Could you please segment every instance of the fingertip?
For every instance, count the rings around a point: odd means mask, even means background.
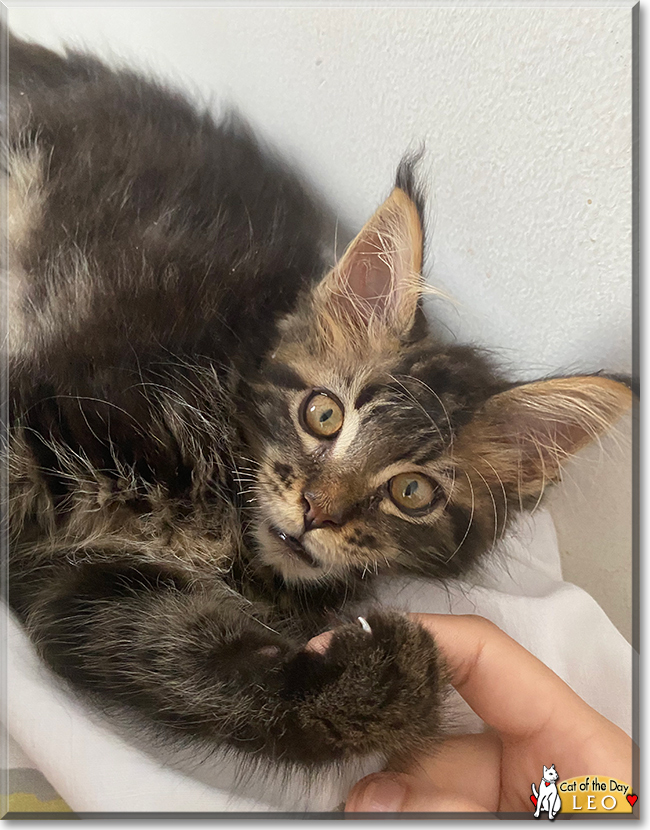
[[[490,812],[485,808],[458,795],[439,792],[430,781],[424,781],[408,774],[378,773],[366,777],[357,783],[350,793],[345,808],[346,813],[461,813]]]
[[[407,793],[407,788],[402,780],[403,776],[387,773],[379,773],[367,776],[356,784],[350,792],[345,808],[345,812],[400,812]]]
[[[327,631],[318,635],[310,640],[305,647],[305,651],[310,651],[321,654],[325,653],[327,650],[334,633],[333,631]]]

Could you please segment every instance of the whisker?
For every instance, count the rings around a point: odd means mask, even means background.
[[[498,533],[498,514],[496,502],[491,488],[485,478],[476,467],[472,465],[472,468],[484,483],[490,497],[492,503],[494,518],[494,531],[492,543],[492,549],[496,545]]]
[[[467,538],[470,531],[474,516],[475,506],[475,498],[474,489],[469,476],[466,471],[464,471],[467,478],[471,493],[471,508],[469,521],[464,535],[461,541],[454,551],[445,561],[447,565],[461,548]]]

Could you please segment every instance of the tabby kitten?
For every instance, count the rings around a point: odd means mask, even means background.
[[[439,735],[444,669],[429,633],[401,616],[370,604],[372,577],[379,572],[402,572],[440,579],[460,575],[493,546],[519,511],[535,505],[565,458],[607,429],[630,405],[628,388],[603,376],[559,378],[521,385],[504,378],[478,349],[441,345],[422,314],[423,204],[409,160],[400,165],[394,190],[332,268],[324,253],[331,240],[329,215],[307,189],[233,117],[218,124],[175,93],[130,71],[110,69],[94,58],[71,51],[64,56],[9,37],[10,108],[5,171],[9,213],[7,349],[10,373],[8,448],[11,496],[10,602],[49,666],[87,692],[137,711],[181,735],[228,746],[269,760],[311,766],[370,753],[414,752]],[[305,648],[310,638],[333,627],[335,633],[324,653]]]

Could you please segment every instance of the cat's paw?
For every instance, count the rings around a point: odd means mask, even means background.
[[[296,743],[292,753],[314,761],[337,759],[379,752],[388,755],[407,753],[426,748],[440,733],[440,714],[443,683],[440,659],[433,639],[425,629],[401,615],[384,612],[373,612],[364,619],[335,629],[324,649],[303,651],[285,666],[284,698],[294,703],[291,732]]]

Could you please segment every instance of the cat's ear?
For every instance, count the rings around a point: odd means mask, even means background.
[[[467,470],[480,471],[480,477],[496,492],[502,491],[509,496],[517,497],[538,496],[548,482],[558,479],[563,462],[578,450],[595,440],[619,419],[630,407],[632,400],[631,390],[622,383],[600,376],[581,376],[540,381],[521,385],[495,395],[489,399],[460,433],[454,447],[454,455]]]
[[[548,770],[546,766],[547,765],[543,765],[543,774],[545,777],[548,772]]]
[[[397,186],[349,246],[335,267],[318,286],[314,298],[315,306],[323,332],[338,340],[342,337],[353,342],[380,341],[385,338],[399,339],[410,330],[414,322],[422,285],[423,230],[418,206],[402,187]]]

